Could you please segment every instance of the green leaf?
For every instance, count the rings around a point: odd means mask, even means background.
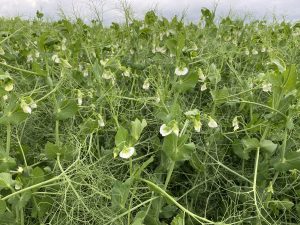
[[[6,154],[7,153],[1,150],[0,151],[0,172],[6,172],[11,169],[12,169],[16,166],[16,162],[15,159]]]
[[[146,167],[154,161],[154,157],[152,155],[148,160],[143,163],[141,167],[140,164],[137,169],[134,173],[134,177],[136,178],[140,178],[141,173],[145,170]]]
[[[283,161],[279,158],[276,159],[272,161],[273,167],[274,165],[275,170],[282,172],[294,169],[296,169],[300,170],[300,152],[296,151],[298,152],[290,152],[286,153],[285,158]]]
[[[182,213],[179,214],[175,217],[174,218],[171,223],[171,225],[184,225],[185,223],[184,222],[184,218]]]
[[[277,144],[274,144],[272,141],[268,140],[264,140],[260,142],[260,145],[261,149],[265,151],[270,155],[274,154],[274,153],[277,148]]]
[[[122,148],[126,145],[128,138],[128,133],[127,129],[123,128],[125,127],[120,126],[118,129],[118,130],[115,136],[115,144],[117,148],[122,149],[124,149]]]
[[[87,119],[83,122],[83,123],[79,125],[81,133],[85,134],[89,134],[93,133],[98,129],[99,125],[98,126],[98,121],[90,118],[89,118]]]
[[[277,70],[281,72],[284,72],[286,70],[286,66],[283,60],[282,59],[277,57],[278,58],[273,58],[271,59],[271,63],[269,64],[276,66]]]
[[[77,101],[70,100],[66,100],[59,103],[59,108],[57,112],[56,113],[56,119],[59,120],[64,120],[70,118],[72,118],[77,112],[79,107],[78,106],[76,102]]]
[[[59,146],[50,142],[47,142],[45,146],[44,152],[48,159],[56,160],[57,159],[57,155],[60,155],[60,159],[68,160],[72,159],[74,152],[73,148],[72,147],[67,145]]]
[[[172,54],[176,54],[177,45],[177,41],[174,39],[169,39],[166,41],[166,45],[169,50]]]
[[[0,124],[6,124],[4,125],[10,124],[15,125],[19,124],[25,120],[27,118],[28,114],[27,114],[22,111],[15,111],[17,112],[7,113],[9,114],[4,114],[0,119]]]
[[[269,202],[269,206],[274,207],[277,209],[282,210],[291,210],[291,209],[294,205],[294,203],[287,199],[281,201],[279,200],[273,200]]]
[[[162,148],[168,157],[174,161],[182,161],[189,160],[195,148],[195,147],[194,143],[191,143],[185,144],[186,141],[188,136],[184,135],[178,138],[175,134],[172,133],[164,138],[163,146]]]
[[[197,72],[192,72],[185,76],[178,78],[180,79],[176,82],[175,87],[178,91],[182,92],[186,91],[191,90],[195,87],[198,82],[198,76]]]
[[[189,161],[189,162],[191,165],[198,173],[203,172],[205,171],[205,167],[203,163],[201,162],[200,157],[196,152],[194,152],[191,157]]]
[[[0,199],[0,215],[4,213],[6,210],[6,202],[4,200]]]
[[[0,190],[3,189],[11,188],[11,186],[16,182],[12,179],[12,175],[9,173],[2,172],[1,174],[0,172]]]
[[[221,89],[211,90],[211,94],[214,102],[217,104],[221,104],[227,102],[227,99],[230,94],[229,95],[229,91],[228,88],[224,87]]]
[[[39,167],[35,167],[32,171],[30,175],[31,180],[30,184],[31,182],[31,185],[37,184],[43,182],[45,179],[45,175],[43,170]]]
[[[54,201],[53,198],[52,198],[48,196],[35,196],[37,195],[33,196],[34,202],[37,204],[33,204],[33,208],[31,214],[32,217],[34,218],[38,218],[41,220],[46,214],[52,206]]]
[[[209,68],[208,78],[214,86],[220,82],[221,80],[221,76],[220,71],[219,71],[214,63],[212,63]]]
[[[112,207],[117,210],[124,209],[129,195],[130,188],[132,181],[130,178],[123,182],[116,180],[114,184],[111,192],[112,198]]]
[[[244,138],[246,139],[239,140],[235,140],[232,145],[234,153],[241,158],[247,160],[249,159],[249,153],[253,150],[259,147],[260,147],[260,145],[259,141],[255,138]]]
[[[147,211],[143,210],[142,210],[138,212],[135,217],[132,224],[130,225],[144,225],[144,223],[143,223],[145,218],[147,214]]]
[[[259,141],[255,138],[245,138],[247,139],[243,139],[241,140],[244,147],[248,149],[255,149],[259,147],[260,147],[260,145]]]
[[[185,44],[186,36],[185,38],[185,33],[182,32],[178,34],[177,41],[177,52],[179,55],[181,51],[182,52],[183,47],[184,49]]]
[[[284,71],[282,75],[283,75],[284,81],[283,89],[286,94],[290,92],[296,88],[297,78],[296,66],[295,65],[291,65]]]
[[[11,212],[6,212],[2,214],[0,214],[0,225],[18,225],[18,223],[16,221],[15,215]]]
[[[142,120],[142,123],[139,119],[135,119],[135,121],[132,121],[131,124],[131,135],[134,139],[136,141],[139,139],[141,134],[143,130],[147,125],[147,123],[145,119]]]

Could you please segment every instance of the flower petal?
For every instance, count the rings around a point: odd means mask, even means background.
[[[124,147],[124,148],[119,154],[120,157],[126,159],[130,158],[134,153],[135,152],[135,148],[133,147]]]
[[[218,126],[217,122],[213,119],[210,117],[209,119],[208,126],[211,128],[217,128]]]
[[[166,136],[172,133],[173,129],[169,127],[165,124],[161,125],[160,129],[160,133],[162,136]]]

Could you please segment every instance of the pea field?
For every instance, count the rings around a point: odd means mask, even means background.
[[[204,8],[200,12],[201,18],[198,22],[188,23],[179,16],[169,19],[160,16],[154,11],[148,11],[142,19],[129,18],[123,23],[113,23],[107,26],[95,20],[85,24],[81,19],[71,20],[64,18],[54,21],[47,21],[40,12],[31,20],[16,18],[0,18],[0,225],[194,225],[201,224],[230,225],[297,225],[300,221],[300,22],[255,20],[227,17],[217,18],[214,11]]]

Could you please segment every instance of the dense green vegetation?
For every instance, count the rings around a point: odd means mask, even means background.
[[[299,85],[300,23],[254,21],[248,22],[238,19],[224,18],[215,24],[214,12],[202,8],[202,17],[198,24],[185,24],[176,17],[170,21],[156,16],[153,11],[148,12],[142,21],[128,19],[124,25],[114,23],[109,27],[104,27],[95,21],[88,25],[79,20],[73,22],[63,19],[56,22],[44,22],[40,13],[34,21],[25,21],[18,18],[0,20],[0,94],[1,99],[0,132],[1,136],[0,161],[0,224],[116,224],[138,225],[243,224],[300,224],[300,170],[299,132],[300,90]]]

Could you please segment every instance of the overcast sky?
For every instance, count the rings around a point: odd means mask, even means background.
[[[295,21],[300,20],[300,0],[215,0],[217,1],[209,0],[126,0],[131,5],[136,17],[140,18],[148,9],[155,9],[161,15],[169,18],[176,14],[181,16],[184,11],[186,20],[196,22],[200,16],[200,11],[203,6],[211,9],[218,3],[217,16],[227,15],[230,11],[232,15],[243,17],[246,13],[250,18],[272,18],[275,14],[277,19],[281,19],[284,17],[288,20]],[[67,17],[75,15],[82,17],[86,21],[90,20],[96,14],[93,14],[93,8],[97,8],[99,12],[103,12],[103,20],[106,25],[113,21],[118,22],[122,21],[121,7],[120,6],[119,0],[0,0],[0,16],[8,17],[21,16],[24,18],[32,18],[35,14],[36,10],[42,10],[47,18],[53,19],[57,19],[61,13],[61,8]]]

